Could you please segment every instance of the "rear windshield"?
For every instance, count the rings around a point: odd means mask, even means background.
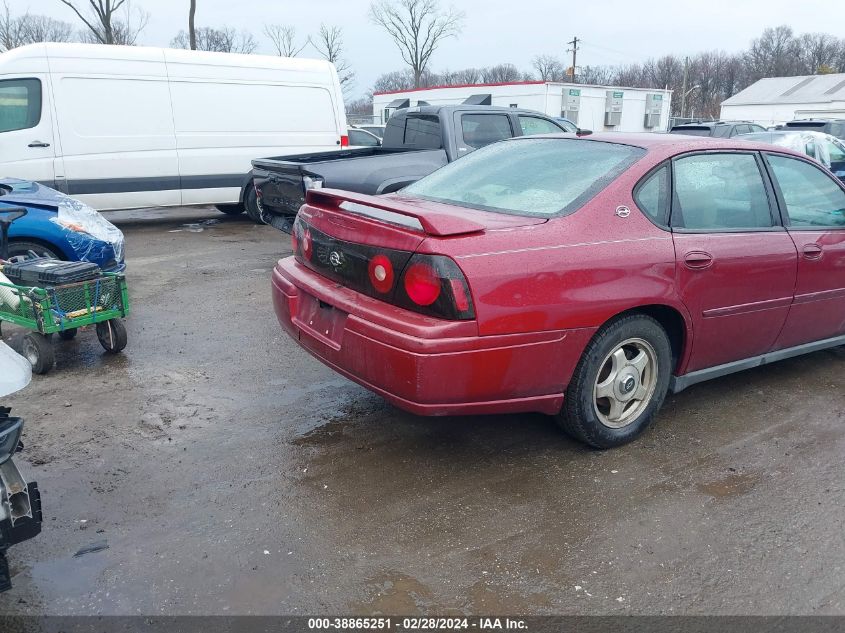
[[[711,136],[711,128],[703,126],[697,126],[695,127],[678,127],[672,128],[671,133],[688,135],[701,136]]]
[[[491,144],[446,166],[406,188],[403,193],[411,196],[465,207],[519,215],[548,216],[575,211],[606,186],[645,153],[644,149],[625,145],[584,140],[553,138],[524,138]]]
[[[786,127],[791,128],[817,129],[816,130],[824,128],[827,122],[819,121],[792,121],[786,123]]]

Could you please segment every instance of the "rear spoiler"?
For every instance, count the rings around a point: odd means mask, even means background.
[[[411,221],[397,221],[392,223],[408,228],[421,230],[426,234],[439,237],[460,235],[483,232],[486,228],[477,222],[451,214],[429,209],[422,210],[417,204],[409,204],[395,198],[388,198],[332,189],[309,189],[306,193],[306,204],[314,206],[356,213],[384,221],[391,222],[385,213],[367,213],[368,209],[411,218]]]

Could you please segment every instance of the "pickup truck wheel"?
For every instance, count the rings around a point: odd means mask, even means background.
[[[613,321],[601,328],[587,346],[568,386],[562,411],[558,416],[558,422],[568,434],[596,448],[605,449],[622,445],[635,439],[651,424],[667,393],[672,370],[671,344],[665,331],[657,321],[645,315],[631,315]]]
[[[244,197],[244,204],[247,216],[257,224],[265,224],[261,216],[261,208],[254,188],[250,182]]]
[[[217,210],[227,215],[235,216],[241,214],[245,211],[244,205],[240,204],[223,204],[221,205],[216,205]]]

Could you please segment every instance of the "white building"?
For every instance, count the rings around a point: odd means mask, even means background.
[[[778,125],[794,119],[811,118],[845,118],[845,74],[818,75],[770,78],[761,79],[742,91],[724,101],[721,106],[721,118],[725,120],[748,120],[765,126]]]
[[[384,123],[397,108],[429,104],[434,105],[460,104],[471,98],[474,104],[501,106],[536,110],[550,116],[568,118],[582,128],[597,131],[643,132],[665,130],[669,121],[672,90],[628,88],[539,81],[527,81],[501,84],[481,84],[426,88],[373,94],[373,113],[375,122]]]

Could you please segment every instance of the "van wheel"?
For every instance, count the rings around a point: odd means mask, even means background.
[[[217,210],[227,215],[235,216],[243,213],[245,210],[244,206],[240,204],[224,204],[222,205],[216,205]]]
[[[20,240],[14,240],[9,243],[9,257],[26,255],[31,251],[35,253],[39,256],[55,259],[65,259],[59,255],[57,251],[52,248],[39,243]]]
[[[605,449],[622,445],[635,439],[651,424],[668,391],[672,368],[671,344],[665,331],[657,321],[645,315],[631,315],[612,322],[602,327],[587,346],[566,391],[563,409],[558,416],[558,422],[568,434],[596,448]]]
[[[251,183],[247,186],[247,190],[244,197],[244,204],[247,216],[257,224],[266,224],[261,217],[262,210],[254,188]]]

